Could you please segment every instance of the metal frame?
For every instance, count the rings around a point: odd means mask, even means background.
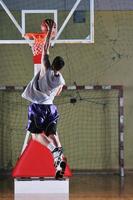
[[[68,22],[72,16],[74,12],[82,0],[76,0],[75,4],[74,5],[68,15],[57,33],[57,34],[54,40],[50,42],[53,47],[56,44],[61,44],[65,43],[69,44],[84,43],[82,44],[89,43],[94,43],[94,0],[87,0],[90,1],[90,34],[84,39],[58,39]],[[17,21],[12,14],[8,8],[2,0],[0,0],[0,3],[4,10],[21,34],[23,36],[24,36],[25,30],[25,14],[32,13],[54,13],[54,16],[57,23],[57,10],[22,10],[22,16],[21,14],[22,23],[22,27],[19,25]],[[26,39],[22,40],[0,40],[0,44],[29,44],[33,43],[33,41]]]
[[[22,29],[20,25],[18,23],[15,18],[10,11],[6,5],[2,0],[0,0],[0,3],[2,7],[5,11],[6,13],[14,24],[19,31],[21,33],[22,33]]]
[[[119,151],[118,149],[119,153],[119,173],[121,177],[124,177],[125,174],[124,169],[124,101],[123,90],[123,86],[119,85],[96,85],[78,86],[74,85],[72,86],[64,86],[63,90],[97,90],[97,91],[101,90],[105,91],[106,90],[110,91],[111,90],[117,90],[118,92],[118,131]],[[16,86],[0,86],[0,91],[4,91],[4,90],[8,91],[12,91],[16,90],[17,91],[21,91],[25,89],[25,86],[20,87]],[[23,152],[27,145],[28,139],[30,135],[30,132],[28,131],[26,136],[25,139],[21,154]]]
[[[26,31],[25,28],[25,15],[28,14],[37,14],[40,13],[38,14],[44,13],[53,14],[54,16],[54,20],[56,24],[57,26],[58,25],[58,21],[57,10],[22,10],[21,12],[21,16],[22,30],[22,37],[23,37]],[[58,29],[56,25],[56,27],[57,31]]]

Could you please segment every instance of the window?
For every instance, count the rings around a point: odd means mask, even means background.
[[[86,19],[85,16],[85,12],[83,11],[75,11],[73,17],[73,22],[76,23],[85,23]]]

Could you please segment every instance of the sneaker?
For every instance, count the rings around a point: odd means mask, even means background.
[[[61,158],[60,156],[60,162],[59,160],[57,167],[56,165],[56,170],[55,179],[62,179],[64,176],[65,171],[67,162],[67,159],[64,157]]]
[[[56,148],[52,153],[53,153],[54,161],[54,165],[56,169],[59,164],[61,160],[61,157],[63,157],[63,151],[61,146],[60,148]]]

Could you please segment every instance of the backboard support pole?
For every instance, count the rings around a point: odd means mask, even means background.
[[[20,25],[18,23],[15,18],[5,4],[2,0],[0,0],[0,3],[3,8],[9,17],[16,27],[21,34],[22,34],[22,29]]]

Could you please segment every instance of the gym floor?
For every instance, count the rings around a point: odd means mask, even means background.
[[[128,174],[122,179],[116,175],[83,175],[85,176],[77,175],[73,176],[70,181],[70,191],[69,200],[133,200],[133,174]],[[9,179],[3,179],[5,180],[0,180],[0,200],[32,200],[43,200],[65,200],[66,198],[57,197],[56,194],[51,198],[52,197],[49,198],[44,195],[43,196],[38,194],[31,196],[24,196],[20,198],[18,198],[14,196],[13,187],[13,180]]]

